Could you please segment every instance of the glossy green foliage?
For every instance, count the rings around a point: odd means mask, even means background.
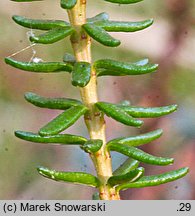
[[[104,102],[98,102],[97,104],[96,102],[96,106],[109,117],[110,117],[116,120],[117,121],[129,126],[139,127],[144,123],[141,120],[137,120],[135,119],[129,115],[122,109],[113,104]]]
[[[70,25],[70,24],[64,21],[58,20],[45,20],[29,19],[25,17],[15,15],[15,16],[12,17],[15,22],[20,25],[31,29],[48,30],[47,32],[37,36],[33,35],[32,34],[29,38],[31,42],[39,43],[44,44],[50,44],[58,41],[70,35],[74,32],[74,30]]]
[[[102,179],[108,188],[116,188],[117,192],[121,190],[125,190],[129,188],[139,188],[143,187],[154,186],[176,180],[184,176],[188,173],[188,168],[184,168],[157,175],[149,176],[144,176],[144,168],[138,167],[141,162],[148,164],[163,166],[172,164],[174,162],[173,158],[166,158],[154,156],[143,151],[137,148],[138,146],[149,143],[157,139],[161,136],[163,131],[160,129],[134,136],[126,137],[121,137],[111,140],[102,148],[103,144],[103,140],[97,139],[87,139],[81,136],[70,134],[59,134],[72,125],[82,116],[86,114],[95,114],[79,101],[75,99],[65,98],[46,98],[33,93],[29,92],[24,95],[26,100],[37,107],[63,110],[63,112],[40,129],[38,133],[19,131],[15,132],[16,137],[28,141],[39,143],[48,143],[66,145],[79,145],[85,152],[90,154],[95,162],[97,159],[98,155],[103,153],[108,154],[111,150],[123,154],[128,157],[113,173],[110,177],[106,176],[106,180],[101,177],[101,181],[96,177],[90,174],[81,172],[65,172],[52,170],[42,167],[38,167],[38,172],[42,175],[53,180],[86,185],[101,188],[103,186]],[[23,62],[15,60],[11,58],[5,58],[6,63],[16,68],[27,71],[48,73],[57,72],[70,72],[72,85],[82,88],[88,84],[91,78],[91,68],[94,67],[97,76],[120,76],[148,74],[157,70],[158,65],[149,63],[149,59],[142,59],[134,63],[117,61],[109,59],[100,59],[91,64],[87,62],[77,62],[76,57],[68,53],[63,56],[63,62]],[[136,22],[116,21],[109,20],[109,15],[104,12],[87,19],[86,23],[82,25],[80,30],[85,32],[92,38],[103,45],[111,47],[116,47],[120,45],[120,40],[114,38],[107,32],[133,32],[145,29],[153,24],[153,19]],[[127,101],[118,104],[114,104],[105,102],[97,102],[94,109],[99,113],[100,111],[108,116],[121,123],[130,126],[137,127],[141,127],[144,121],[134,118],[151,118],[160,117],[172,113],[177,109],[177,105],[173,105],[160,107],[143,107],[133,106]],[[77,32],[78,28],[69,24],[68,22],[60,20],[49,20],[31,19],[21,16],[14,16],[11,18],[18,24],[26,28],[47,31],[37,36],[32,33],[28,38],[32,43],[50,44],[54,43]],[[67,9],[69,13],[76,4],[78,0],[60,0],[61,8]],[[119,4],[133,4],[143,0],[106,0],[104,1]],[[42,0],[11,0],[17,2],[27,2],[40,1]],[[101,199],[98,192],[93,197],[93,199]],[[95,124],[92,128],[96,129]],[[103,151],[99,152],[100,148]],[[90,90],[88,89],[88,95]]]
[[[96,25],[100,27],[109,32],[133,32],[137,31],[142,30],[152,25],[153,23],[153,19],[151,19],[147,20],[138,22],[129,22],[111,21],[101,21],[94,23]]]
[[[107,13],[100,13],[94,17],[87,19],[87,23],[82,26],[89,36],[90,36],[95,40],[100,43],[106,46],[112,47],[116,47],[120,45],[120,40],[114,38],[109,34],[106,32],[133,32],[141,30],[146,28],[153,24],[153,20],[151,19],[147,20],[138,22],[126,22],[112,21],[108,21],[109,17]]]
[[[80,147],[86,152],[89,153],[97,153],[95,152],[99,151],[103,144],[103,141],[101,140],[95,139],[97,140],[89,140],[84,143],[85,144]]]
[[[14,15],[12,18],[16,23],[24,27],[32,29],[46,30],[50,30],[54,28],[57,28],[70,26],[70,24],[64,21],[60,20],[45,20],[29,19],[25,17],[21,16]]]
[[[125,137],[114,139],[110,141],[109,141],[107,145],[109,145],[113,143],[123,144],[136,147],[137,146],[138,146],[149,143],[152,141],[157,139],[162,135],[163,131],[162,129],[158,129],[158,130],[153,131],[143,134],[137,136]]]
[[[109,34],[106,32],[133,32],[145,29],[146,28],[153,24],[153,20],[151,19],[143,21],[137,22],[130,22],[114,21],[110,21],[108,20],[109,18],[108,14],[104,13],[100,13],[102,14],[99,14],[94,17],[87,19],[87,23],[82,26],[83,28],[87,33],[89,35],[95,40],[100,43],[106,46],[112,47],[116,47],[120,45],[120,40],[114,38]]]
[[[56,28],[52,29],[49,31],[45,33],[38,36],[30,36],[30,38],[29,38],[31,42],[39,43],[44,44],[51,44],[56,42],[72,34],[74,30],[72,27],[67,26],[67,27]]]
[[[119,105],[117,106],[121,108],[130,115],[137,118],[154,118],[159,117],[172,113],[177,110],[177,105],[164,106],[160,107],[148,107],[150,108],[144,107],[138,107],[126,105]]]
[[[59,115],[46,125],[39,130],[39,134],[42,136],[46,136],[55,135],[63,131],[75,123],[81,116],[85,114],[88,109],[84,106],[80,105],[76,106],[74,106],[68,109]]]
[[[105,1],[113,3],[122,4],[131,4],[143,1],[144,0],[103,0]]]
[[[137,181],[136,182],[123,184],[119,186],[118,186],[117,190],[125,190],[129,188],[140,188],[144,187],[155,186],[166,183],[177,180],[177,179],[181,178],[186,175],[189,171],[189,169],[187,168],[182,168],[180,169],[168,172],[162,174],[149,176],[145,176],[141,178]]]
[[[90,174],[81,172],[64,172],[60,171],[50,170],[48,168],[40,167],[37,169],[40,175],[41,174],[43,176],[56,181],[60,181],[72,183],[77,184],[81,184],[93,187],[98,187],[99,185],[99,180],[94,176]]]
[[[65,9],[70,9],[74,7],[76,5],[77,1],[78,0],[61,0],[61,7]]]
[[[88,35],[90,35],[93,39],[106,46],[112,47],[116,47],[120,45],[121,42],[117,39],[114,38],[110,35],[102,28],[93,24],[94,23],[88,23],[83,25],[84,30],[86,31]]]
[[[38,72],[48,73],[55,72],[71,72],[73,68],[72,65],[66,63],[60,62],[41,62],[37,63],[29,62],[23,62],[12,59],[7,57],[5,60],[6,64],[8,64],[14,67],[25,71]]]
[[[65,110],[68,109],[73,106],[81,105],[82,103],[79,101],[75,99],[65,98],[46,98],[38,95],[34,93],[28,92],[29,93],[25,93],[25,99],[29,102],[38,107],[44,108],[55,109]]]
[[[139,168],[132,170],[127,173],[126,174],[113,176],[109,178],[107,183],[111,186],[113,187],[114,186],[125,183],[134,182],[136,181],[144,175],[144,168],[140,167]]]
[[[136,160],[129,158],[128,158],[124,161],[125,162],[121,164],[113,173],[113,175],[123,175],[131,171],[132,170],[136,169],[139,165],[140,162]]]
[[[39,135],[39,134],[29,132],[21,131],[15,131],[15,136],[19,138],[24,140],[33,142],[38,143],[53,143],[58,144],[75,145],[80,145],[84,144],[87,140],[87,139],[81,136],[74,135],[70,134],[59,134],[55,135],[45,136],[44,137]]]
[[[111,144],[107,146],[111,151],[115,151],[125,155],[139,161],[147,164],[156,165],[164,166],[166,165],[173,164],[174,160],[173,158],[169,158],[157,157],[149,154],[137,148],[130,146],[122,144],[111,143]]]
[[[74,67],[72,73],[72,84],[73,86],[84,87],[89,83],[91,76],[91,67],[90,63],[86,62],[78,62],[74,64]]]
[[[107,13],[103,12],[101,13],[100,13],[93,17],[87,19],[88,24],[89,22],[93,22],[92,23],[99,21],[104,21],[109,19],[109,15]]]
[[[100,76],[104,76],[108,75],[115,76],[136,75],[138,75],[150,73],[156,71],[158,67],[158,64],[151,64],[139,65],[135,63],[130,63],[117,61],[109,59],[103,59],[96,61],[94,64],[94,66],[97,70],[97,75]]]

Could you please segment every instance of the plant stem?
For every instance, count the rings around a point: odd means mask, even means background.
[[[105,132],[105,123],[103,115],[94,105],[98,101],[97,90],[97,77],[94,69],[92,67],[91,74],[91,79],[87,86],[83,88],[80,88],[81,97],[84,104],[88,107],[89,111],[85,116],[85,122],[87,126],[91,139],[99,139],[103,140],[103,145],[101,149],[96,153],[90,155],[93,161],[94,165],[96,169],[97,175],[101,183],[99,189],[100,195],[100,199],[105,200],[119,200],[120,198],[116,192],[114,188],[109,187],[106,183],[109,177],[112,176],[112,169],[110,153],[105,148],[106,143]],[[75,33],[71,37],[71,41],[75,56],[77,61],[80,62],[82,61],[91,63],[91,38],[83,31],[81,26],[86,22],[86,0],[78,0],[74,8],[68,11],[69,19],[72,26],[76,29]]]

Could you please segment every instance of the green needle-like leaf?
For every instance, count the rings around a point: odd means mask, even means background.
[[[144,0],[105,0],[105,1],[113,3],[122,4],[131,4],[143,1]]]
[[[39,134],[42,136],[46,136],[55,135],[61,132],[69,127],[75,123],[81,116],[85,114],[85,113],[88,109],[84,106],[80,105],[76,106],[74,106],[68,109],[64,112],[59,115],[46,125],[39,130]]]
[[[45,20],[29,19],[25,17],[21,16],[14,15],[12,18],[16,23],[24,27],[32,29],[46,30],[50,30],[54,28],[65,27],[70,26],[70,24],[64,21],[60,20]]]
[[[80,147],[86,152],[89,153],[97,153],[95,152],[99,151],[103,144],[103,141],[98,139],[94,140],[89,140],[84,143],[85,144]]]
[[[169,158],[157,157],[144,152],[144,151],[141,150],[131,146],[119,144],[114,143],[110,143],[112,144],[108,145],[108,149],[112,150],[110,151],[115,151],[125,155],[141,162],[142,162],[153,165],[158,165],[162,166],[171,164],[175,161],[174,160],[173,158]]]
[[[112,75],[113,76],[117,76],[132,75],[136,75],[134,74],[127,74],[129,73],[124,74],[120,72],[119,74],[118,70],[114,69],[116,70],[112,70],[101,68],[97,68],[97,75],[100,76]],[[149,63],[149,59],[143,59],[136,62],[130,64],[137,66],[135,67],[144,66],[150,65],[152,65],[147,63]],[[128,105],[130,104],[126,104],[124,105]],[[122,103],[121,105],[123,105]]]
[[[76,5],[77,1],[78,0],[61,0],[61,7],[65,9],[70,9],[74,7]]]
[[[129,172],[123,175],[119,175],[113,176],[109,178],[107,183],[113,187],[114,186],[118,186],[116,185],[132,182],[134,182],[141,178],[144,174],[144,168],[141,167],[133,170],[132,170]]]
[[[137,31],[142,30],[152,25],[153,23],[153,19],[151,19],[147,20],[138,22],[129,22],[111,21],[100,21],[93,24],[97,25],[105,30],[109,32],[133,32]]]
[[[69,64],[61,62],[41,62],[37,63],[25,62],[17,61],[11,58],[7,58],[9,57],[5,58],[5,62],[10,65],[16,68],[27,71],[36,72],[50,73],[51,72],[71,72],[73,68],[71,64]]]
[[[109,59],[103,59],[96,61],[94,64],[94,66],[97,70],[97,75],[100,76],[104,76],[109,75],[116,76],[135,75],[139,75],[153,72],[157,70],[158,66],[158,64],[136,65],[138,64],[135,63],[131,63],[121,62]]]
[[[119,105],[117,106],[121,108],[130,115],[134,117],[141,118],[153,118],[160,117],[171,113],[175,111],[176,111],[178,106],[176,105],[165,106],[159,107],[148,107],[150,108],[144,107],[139,107],[131,106]]]
[[[91,36],[93,39],[106,46],[112,47],[116,47],[120,45],[120,41],[119,40],[114,38],[110,35],[102,28],[93,24],[94,23],[87,23],[82,26],[89,36]]]
[[[28,141],[39,143],[54,143],[58,144],[75,145],[80,145],[84,144],[87,140],[87,139],[81,136],[79,136],[68,134],[61,134],[50,136],[45,136],[43,137],[38,134],[33,133],[29,132],[21,131],[16,131],[15,134],[15,136],[21,139]]]
[[[72,183],[76,184],[80,184],[87,185],[93,187],[98,187],[99,185],[100,184],[98,178],[90,174],[81,172],[64,172],[60,171],[50,170],[47,168],[41,167],[37,168],[37,169],[39,173],[40,174],[45,177],[56,181],[60,181]]]
[[[109,15],[107,13],[103,12],[99,14],[98,14],[95,16],[87,19],[87,22],[93,22],[91,23],[99,21],[108,20],[109,19]]]
[[[29,92],[25,94],[25,99],[29,102],[38,107],[44,108],[55,109],[65,110],[73,106],[81,105],[82,103],[79,101],[75,99],[63,98],[46,98],[38,95],[34,93]]]
[[[136,169],[139,165],[140,162],[136,160],[129,158],[127,158],[124,163],[117,168],[113,173],[113,175],[123,175],[131,171],[132,170]]]
[[[87,35],[103,45],[110,47],[116,47],[120,45],[120,41],[108,33],[111,32],[135,32],[145,29],[153,24],[153,19],[135,22],[119,21],[110,21],[108,14],[104,12],[87,19],[83,22],[86,16],[85,7],[85,1],[69,0],[60,0],[61,7],[67,10],[71,24],[65,21],[59,20],[51,20],[31,19],[21,16],[16,15],[12,17],[15,22],[24,27],[32,29],[42,30],[46,32],[36,36],[33,31],[28,39],[35,45],[36,43],[45,44],[51,44],[61,40],[68,36],[71,36],[71,41],[74,51],[75,57],[70,54],[66,53],[63,58],[63,62],[48,62],[31,60],[28,62],[17,61],[9,57],[5,58],[5,63],[21,70],[42,73],[65,72],[71,73],[71,81],[73,86],[83,88],[82,97],[91,108],[89,109],[81,102],[75,99],[65,98],[46,98],[30,92],[25,94],[25,99],[37,107],[62,110],[64,111],[40,129],[38,133],[22,131],[16,131],[15,136],[21,139],[37,143],[48,143],[66,145],[79,145],[81,149],[88,153],[96,163],[96,171],[100,174],[108,165],[101,157],[109,156],[109,151],[114,151],[122,154],[128,157],[107,179],[101,179],[88,173],[80,172],[67,172],[51,170],[44,167],[38,167],[37,170],[43,176],[52,180],[85,185],[98,188],[100,192],[93,195],[93,199],[99,200],[101,196],[105,200],[104,193],[108,195],[120,198],[119,191],[131,188],[139,188],[159,185],[176,180],[184,176],[190,171],[187,167],[157,175],[148,176],[144,176],[144,168],[138,167],[141,162],[146,164],[163,166],[173,164],[174,159],[154,156],[136,147],[149,143],[162,135],[163,131],[160,129],[134,136],[126,137],[120,137],[109,141],[104,147],[102,152],[103,140],[97,138],[104,123],[99,117],[100,113],[102,118],[104,114],[119,122],[129,126],[140,127],[144,121],[135,118],[154,118],[163,116],[172,113],[177,109],[177,105],[173,105],[160,107],[143,107],[131,106],[130,102],[126,101],[119,104],[115,104],[104,102],[96,102],[96,95],[88,85],[91,78],[91,68],[93,67],[97,76],[116,76],[139,75],[155,72],[158,68],[158,64],[151,64],[148,59],[143,59],[133,63],[104,59],[97,60],[92,66],[86,59],[91,59],[90,53],[86,54],[90,42],[86,36]],[[81,116],[86,114],[86,119],[91,138],[89,140],[81,136],[70,134],[59,134],[63,131],[75,123]],[[124,5],[137,3],[143,0],[104,0],[107,2]],[[44,0],[10,0],[14,2],[35,2]],[[106,186],[104,192],[101,188]],[[77,62],[78,59],[83,60]]]
[[[132,183],[128,183],[120,185],[117,188],[117,190],[125,190],[129,188],[139,188],[146,187],[155,186],[177,180],[177,179],[181,178],[186,175],[189,171],[189,168],[182,168],[177,170],[176,170],[164,173],[164,174],[155,175],[149,176],[145,176],[141,178],[137,181]]]
[[[163,131],[162,129],[158,129],[158,130],[153,131],[143,134],[137,136],[125,137],[114,139],[108,142],[107,145],[110,145],[111,143],[126,144],[124,145],[135,146],[133,147],[139,146],[144,144],[149,143],[152,141],[157,139],[158,138],[162,135]]]
[[[139,120],[133,118],[121,109],[119,108],[115,105],[110,103],[102,102],[98,102],[97,104],[96,102],[96,106],[109,117],[110,117],[124,124],[129,126],[140,127],[143,123],[143,121]]]
[[[78,62],[74,64],[74,67],[72,73],[72,85],[75,86],[84,87],[89,83],[91,76],[91,67],[90,63],[86,62]]]
[[[38,36],[30,36],[30,41],[32,42],[44,44],[51,44],[56,42],[72,34],[74,30],[72,27],[67,26],[67,27],[51,29],[51,30],[45,33]]]

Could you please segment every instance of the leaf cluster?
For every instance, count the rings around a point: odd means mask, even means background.
[[[164,166],[173,164],[174,158],[168,158],[158,157],[145,152],[137,147],[148,143],[160,137],[163,132],[160,128],[150,132],[135,136],[115,138],[106,144],[106,151],[115,151],[127,156],[127,160],[113,172],[113,176],[109,177],[106,184],[110,187],[115,187],[118,191],[130,188],[138,188],[158,185],[173,181],[186,175],[189,168],[183,168],[161,174],[150,176],[144,176],[144,167],[139,167],[140,162],[152,165]],[[15,134],[18,138],[37,143],[48,143],[64,145],[79,145],[85,152],[93,155],[100,150],[103,144],[102,140],[87,139],[79,135],[67,134],[62,133],[76,122],[81,117],[88,114],[89,110],[82,102],[75,99],[65,98],[46,98],[33,93],[25,93],[25,99],[32,104],[41,108],[54,109],[62,110],[62,112],[52,120],[42,127],[36,133],[21,131],[16,131]],[[150,63],[148,59],[143,59],[136,62],[122,62],[110,59],[100,59],[91,64],[87,62],[77,62],[74,56],[70,54],[66,54],[61,62],[41,62],[37,63],[27,62],[23,62],[10,58],[6,58],[5,62],[10,65],[21,70],[42,73],[46,73],[67,72],[71,74],[71,79],[72,85],[83,88],[88,84],[91,78],[92,67],[95,71],[97,76],[115,76],[140,75],[155,72],[159,65]],[[135,22],[111,21],[107,13],[103,12],[93,17],[87,19],[87,22],[81,26],[82,30],[92,38],[103,45],[113,47],[119,46],[121,42],[117,39],[112,37],[108,32],[133,32],[142,30],[152,25],[153,19]],[[132,106],[128,104],[114,104],[102,101],[95,104],[96,107],[101,113],[125,125],[140,128],[144,122],[139,118],[154,118],[166,115],[176,111],[178,105],[172,105],[160,107],[144,107]],[[48,44],[56,42],[74,34],[76,29],[67,22],[60,20],[43,20],[31,19],[20,16],[13,16],[13,20],[18,24],[27,28],[42,30],[44,33],[29,38],[33,43]],[[42,175],[53,180],[82,184],[98,188],[101,184],[100,180],[91,174],[79,172],[68,172],[51,170],[47,168],[39,167],[38,172]],[[71,10],[77,2],[76,0],[61,0],[61,7],[67,10]],[[133,4],[143,0],[104,0],[107,2],[121,4]],[[12,0],[16,2],[33,2],[33,0]]]

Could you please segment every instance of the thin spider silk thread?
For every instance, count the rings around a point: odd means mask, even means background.
[[[30,31],[26,32],[27,37],[29,42],[30,42],[30,45],[12,54],[8,56],[9,57],[7,58],[12,57],[18,54],[19,54],[24,51],[30,48],[31,48],[32,52],[32,55],[28,63],[34,62],[35,63],[43,62],[43,60],[41,58],[35,57],[36,53],[37,53],[35,49],[33,48],[36,44],[37,43],[32,43],[29,38],[32,36],[34,36],[34,34],[32,30],[32,28]]]

